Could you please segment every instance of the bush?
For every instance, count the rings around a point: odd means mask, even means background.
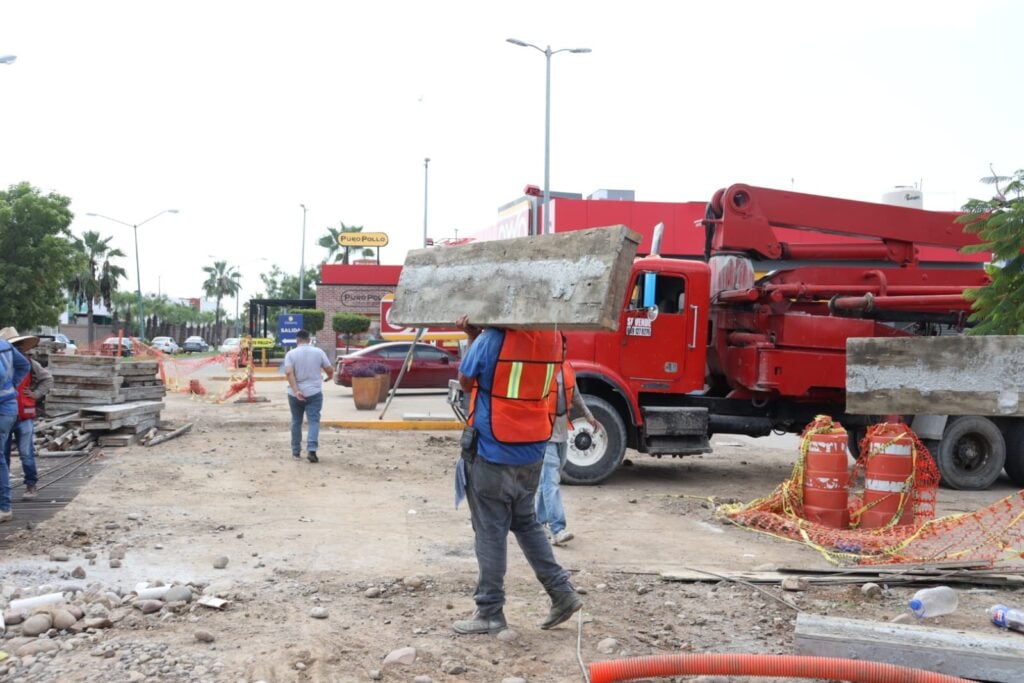
[[[291,313],[303,315],[303,323],[302,327],[312,335],[316,335],[324,328],[325,316],[325,312],[315,309],[295,309]]]
[[[359,364],[354,366],[351,372],[352,377],[376,377],[378,373],[374,370],[372,365],[368,364]]]
[[[370,318],[362,315],[351,313],[343,312],[332,315],[332,328],[336,333],[340,333],[344,335],[346,343],[346,352],[351,340],[351,335],[365,332],[369,329],[371,322]]]

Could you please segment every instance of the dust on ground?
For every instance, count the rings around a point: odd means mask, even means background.
[[[458,451],[455,433],[323,429],[319,465],[291,459],[285,402],[260,406],[256,420],[249,405],[203,405],[170,395],[164,419],[196,420],[192,433],[156,447],[106,448],[93,481],[55,518],[20,536],[0,563],[0,584],[28,591],[44,583],[57,589],[75,582],[114,626],[58,639],[62,650],[0,665],[7,679],[21,681],[414,681],[498,681],[517,677],[533,683],[582,680],[577,654],[578,621],[574,619],[551,631],[538,630],[549,603],[514,543],[510,543],[506,614],[512,632],[503,636],[456,636],[450,623],[471,613],[476,570],[467,508],[453,508],[452,468]],[[724,524],[713,517],[711,500],[747,500],[764,495],[789,474],[795,452],[766,441],[720,437],[714,454],[673,461],[631,453],[631,464],[602,486],[562,488],[570,526],[577,539],[554,552],[586,596],[579,653],[585,661],[665,653],[792,653],[796,611],[748,587],[733,583],[673,583],[660,580],[658,572],[686,566],[724,572],[765,566],[823,568],[829,565],[814,550]],[[786,593],[784,598],[809,613],[888,621],[903,612],[913,588],[887,588],[879,598],[866,598],[857,585]],[[147,615],[118,600],[141,582],[184,583],[231,600],[223,612],[185,602]],[[997,602],[1020,603],[1011,590],[961,590],[961,608],[941,624],[989,633],[983,608]],[[1009,483],[985,492],[940,491],[940,513],[973,510],[1009,493]],[[405,646],[417,650],[413,664],[383,665],[387,654]],[[110,553],[125,555],[119,568],[110,567]],[[76,582],[70,572],[81,565],[87,576]],[[55,547],[70,560],[51,561]],[[213,561],[224,556],[228,566],[215,570]],[[319,606],[327,618],[310,616]]]

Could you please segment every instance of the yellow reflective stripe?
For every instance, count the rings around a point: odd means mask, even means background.
[[[508,389],[505,395],[509,398],[515,399],[519,398],[520,383],[522,378],[523,364],[522,362],[512,362],[509,376]]]
[[[543,388],[543,395],[548,395],[548,391],[552,384],[554,378],[554,374],[556,370],[556,364],[552,363],[548,363],[547,365],[545,382]]]

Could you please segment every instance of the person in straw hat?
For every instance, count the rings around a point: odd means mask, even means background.
[[[18,410],[17,388],[30,372],[31,366],[27,359],[7,341],[6,328],[0,331],[0,441],[6,442],[17,420]],[[0,523],[9,521],[12,517],[11,504],[11,489],[8,464],[0,457]]]
[[[9,472],[12,444],[17,443],[24,479],[25,491],[22,495],[23,500],[34,499],[37,494],[36,486],[38,479],[34,448],[34,420],[39,414],[39,403],[52,387],[53,379],[49,371],[29,355],[29,351],[39,344],[39,337],[30,335],[19,335],[15,328],[4,328],[0,334],[30,361],[31,367],[30,372],[17,387],[18,413],[17,419],[9,437],[3,445],[4,460]]]

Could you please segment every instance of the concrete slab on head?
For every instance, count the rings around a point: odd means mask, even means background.
[[[417,250],[408,253],[396,291],[389,319],[393,324],[409,327],[450,327],[460,315],[467,315],[474,325],[514,328],[613,331],[618,328],[619,312],[628,284],[631,266],[641,239],[639,234],[622,225],[562,233]]]

